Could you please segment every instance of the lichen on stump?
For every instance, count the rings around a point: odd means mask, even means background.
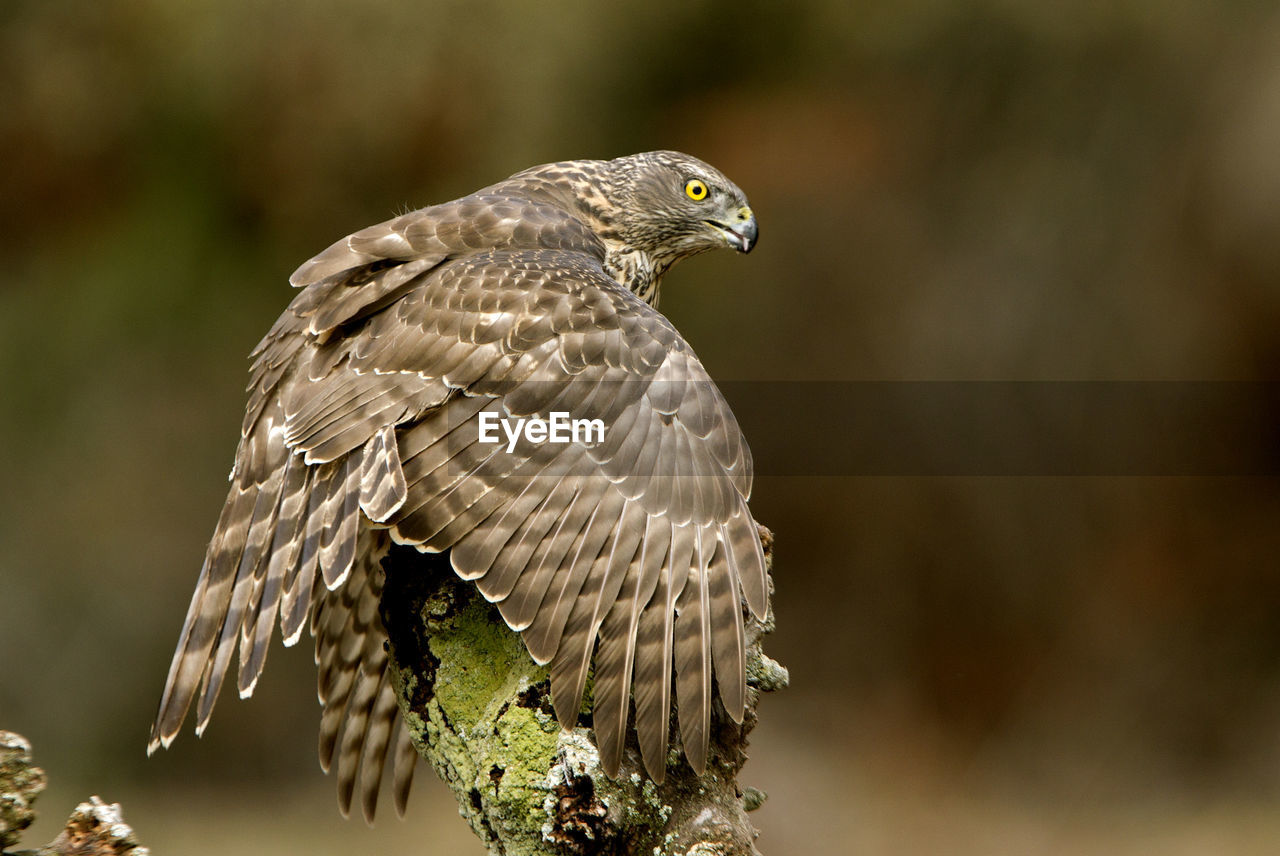
[[[747,618],[749,698],[743,724],[735,724],[716,702],[706,773],[698,777],[683,759],[674,726],[666,781],[657,786],[643,771],[634,734],[630,733],[619,776],[610,779],[601,768],[591,729],[591,685],[589,681],[576,727],[566,731],[556,720],[551,704],[549,671],[533,662],[518,635],[505,626],[496,607],[452,573],[445,556],[397,548],[384,561],[387,577],[380,610],[388,631],[391,675],[405,721],[417,749],[455,793],[461,813],[492,853],[516,856],[551,853],[578,856],[639,853],[666,856],[754,854],[755,830],[745,815],[764,799],[760,790],[739,787],[736,776],[746,760],[747,735],[754,726],[759,692],[785,687],[787,671],[762,653],[759,640],[772,629],[772,612],[763,624]],[[760,528],[771,568],[771,534]]]
[[[34,821],[36,814],[33,804],[46,785],[46,778],[43,770],[32,763],[30,743],[23,736],[7,731],[0,731],[0,851],[10,847],[18,842],[23,831]]]
[[[120,805],[107,803],[95,795],[78,805],[55,840],[37,850],[16,851],[12,856],[149,856],[148,849],[139,845],[130,826],[124,822]],[[22,833],[35,820],[34,801],[46,786],[45,772],[32,763],[30,742],[16,733],[0,730],[0,851],[8,853],[7,848],[17,844]]]

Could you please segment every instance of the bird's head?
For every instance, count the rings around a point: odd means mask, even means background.
[[[727,246],[743,253],[749,252],[758,240],[758,225],[744,193],[717,169],[694,157],[674,151],[657,151],[621,157],[607,163],[610,180],[604,191],[614,208],[613,230],[623,243],[669,265],[680,258]]]

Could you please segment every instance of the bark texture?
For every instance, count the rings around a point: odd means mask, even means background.
[[[54,841],[36,850],[10,851],[6,849],[18,843],[21,833],[35,820],[34,801],[47,784],[44,771],[32,763],[30,743],[14,732],[0,731],[0,850],[6,856],[150,856],[147,848],[139,846],[130,827],[124,822],[120,804],[107,804],[96,795],[76,807],[63,830]]]
[[[733,722],[715,702],[708,769],[699,778],[683,759],[674,720],[666,781],[658,786],[644,774],[634,734],[630,731],[621,769],[616,780],[604,774],[590,729],[591,685],[575,729],[561,729],[552,710],[548,670],[533,663],[518,635],[507,628],[495,607],[451,571],[444,556],[397,549],[386,560],[387,581],[380,610],[389,635],[392,678],[404,717],[417,749],[455,793],[463,816],[492,853],[504,856],[630,854],[658,856],[731,856],[755,854],[755,830],[745,814],[763,801],[762,792],[738,785],[738,774],[746,760],[747,737],[755,723],[759,693],[786,687],[787,670],[763,654],[760,641],[772,628],[772,611],[763,623],[748,619],[748,704],[742,726]],[[762,527],[761,535],[770,569],[772,535]]]

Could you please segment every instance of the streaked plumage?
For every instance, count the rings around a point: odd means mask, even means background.
[[[384,580],[380,561],[393,541],[448,554],[458,576],[473,581],[523,639],[536,662],[550,664],[553,703],[560,722],[573,726],[594,653],[594,723],[603,765],[613,775],[619,769],[633,688],[638,739],[645,768],[659,782],[665,774],[671,694],[675,693],[680,738],[689,762],[700,773],[706,760],[713,670],[726,711],[741,722],[745,695],[743,603],[760,618],[768,607],[763,556],[746,500],[751,488],[751,457],[730,410],[688,344],[655,308],[662,276],[678,259],[722,245],[748,252],[757,230],[743,193],[712,167],[678,152],[656,152],[608,161],[572,161],[536,167],[462,199],[413,212],[350,235],[304,264],[290,279],[302,291],[254,351],[249,400],[227,500],[206,555],[165,688],[148,748],[170,744],[194,702],[198,734],[205,728],[237,643],[240,695],[253,693],[277,620],[287,645],[311,627],[319,672],[321,766],[336,767],[344,813],[359,785],[365,816],[372,819],[384,764],[393,761],[396,805],[402,811],[415,760],[387,675],[386,633],[377,610]],[[605,422],[605,440],[597,445],[478,442],[480,411],[520,418],[557,410]]]

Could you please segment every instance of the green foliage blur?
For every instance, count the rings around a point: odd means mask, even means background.
[[[307,653],[277,649],[251,702],[224,696],[208,733],[146,760],[145,738],[235,450],[249,351],[290,298],[292,268],[346,233],[415,207],[456,197],[538,162],[674,147],[715,163],[750,195],[763,241],[747,259],[723,252],[687,262],[667,277],[662,304],[717,378],[729,380],[1276,380],[1280,371],[1280,14],[1270,3],[1175,0],[1058,4],[1019,0],[583,2],[179,0],[8,0],[0,9],[0,461],[0,727],[24,733],[53,781],[28,847],[49,840],[75,803],[93,793],[124,804],[125,816],[155,853],[481,852],[425,766],[406,822],[386,814],[373,832],[333,811],[333,784],[315,769],[314,673]],[[775,657],[791,668],[793,688],[765,700],[744,781],[772,795],[757,815],[762,853],[1272,853],[1280,831],[1280,487],[1275,478],[779,476],[760,478],[751,507],[777,534]]]

